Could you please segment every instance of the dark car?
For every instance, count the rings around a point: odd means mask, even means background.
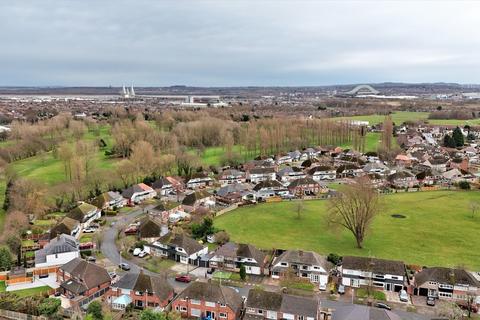
[[[121,263],[119,264],[119,268],[121,268],[123,270],[128,271],[130,270],[130,266],[126,263]]]
[[[191,280],[190,276],[186,275],[179,275],[175,277],[175,281],[187,283],[191,282]]]
[[[435,306],[435,298],[433,297],[427,297],[426,304],[430,306]]]
[[[375,305],[374,306],[378,308],[383,309],[391,310],[391,307],[388,305],[384,303],[375,303]]]

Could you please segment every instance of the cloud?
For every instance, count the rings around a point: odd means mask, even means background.
[[[477,35],[480,23],[476,14],[480,9],[480,2],[360,1],[169,1],[125,0],[97,1],[92,0],[74,1],[16,1],[3,1],[0,10],[0,85],[120,85],[125,82],[148,86],[181,84],[207,86],[263,85],[316,85],[340,83],[395,81],[432,81],[478,82],[480,39]]]

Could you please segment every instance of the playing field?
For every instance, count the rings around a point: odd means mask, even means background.
[[[391,116],[394,123],[398,125],[402,124],[404,122],[409,121],[428,120],[428,123],[432,124],[441,125],[461,125],[461,126],[469,124],[470,125],[480,125],[480,119],[467,120],[463,120],[435,119],[428,119],[429,113],[427,112],[412,112],[400,111],[392,114]],[[337,119],[343,119],[364,121],[368,121],[370,125],[381,123],[384,121],[385,117],[384,115],[362,115],[358,116],[336,118]]]
[[[356,249],[353,236],[345,231],[335,232],[328,227],[326,220],[327,201],[323,200],[306,201],[304,211],[299,221],[294,210],[294,202],[285,202],[265,204],[237,209],[215,219],[215,226],[228,232],[233,241],[251,243],[266,249],[276,248],[313,250],[323,254],[334,252],[343,255],[358,255],[392,259],[399,259],[411,264],[452,267],[461,265],[480,270],[480,212],[473,219],[468,204],[473,200],[480,200],[480,193],[476,191],[465,192],[459,191],[436,191],[432,192],[419,192],[384,196],[385,210],[375,220],[362,249]],[[401,214],[406,218],[393,218],[391,214]]]

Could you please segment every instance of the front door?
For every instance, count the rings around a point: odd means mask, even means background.
[[[215,320],[215,312],[211,311],[207,311],[206,314],[207,318],[209,318],[213,320],[214,318]]]

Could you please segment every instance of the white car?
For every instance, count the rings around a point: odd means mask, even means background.
[[[134,257],[135,256],[139,256],[139,255],[143,250],[140,248],[135,248],[133,252]]]
[[[400,301],[404,302],[408,302],[409,300],[409,298],[407,292],[405,290],[401,290],[399,293],[399,297]]]
[[[138,257],[142,258],[146,256],[147,255],[149,254],[145,251],[141,251],[138,255]]]
[[[82,231],[85,233],[93,233],[97,230],[95,228],[89,227],[85,229]]]
[[[319,290],[322,291],[326,291],[327,289],[327,285],[325,284],[320,284],[319,286]]]

